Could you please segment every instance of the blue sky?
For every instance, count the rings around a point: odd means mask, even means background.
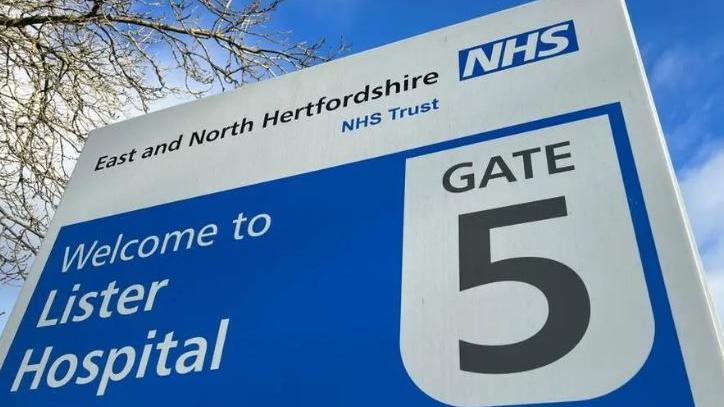
[[[629,8],[662,123],[711,285],[720,313],[724,315],[724,119],[724,68],[724,27],[720,17],[724,10],[724,3],[720,0],[698,0],[694,3],[675,0],[629,0]],[[313,41],[325,37],[332,43],[342,38],[351,45],[348,53],[354,53],[513,6],[531,2],[527,0],[434,1],[430,0],[288,0],[280,8],[270,25],[292,31],[291,38]],[[0,311],[8,310],[14,300],[17,289],[0,288]],[[0,328],[4,325],[7,316],[0,317]]]

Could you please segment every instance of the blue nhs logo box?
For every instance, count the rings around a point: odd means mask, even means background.
[[[461,81],[557,56],[574,52],[579,49],[574,24],[571,20],[528,32],[486,43],[459,51],[459,73]]]

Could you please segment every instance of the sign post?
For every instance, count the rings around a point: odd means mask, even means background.
[[[712,308],[623,1],[617,0],[543,0],[265,82],[99,129],[90,137],[0,343],[0,406],[250,405],[285,406],[506,406],[719,406],[724,396],[724,362]]]

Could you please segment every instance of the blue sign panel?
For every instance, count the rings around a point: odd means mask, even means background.
[[[4,406],[253,405],[276,406],[444,406],[412,380],[401,357],[400,337],[406,162],[415,157],[507,139],[514,136],[593,119],[609,123],[654,321],[655,333],[651,350],[634,376],[618,388],[597,398],[548,404],[552,406],[689,406],[693,403],[621,108],[613,104],[545,119],[350,164],[62,227],[0,373],[0,404]],[[601,304],[590,301],[590,314],[593,319]],[[554,158],[564,154],[551,149]],[[459,273],[455,268],[440,273]]]

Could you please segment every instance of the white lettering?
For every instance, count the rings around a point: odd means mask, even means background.
[[[539,36],[539,32],[534,32],[529,34],[525,43],[521,44],[517,44],[517,38],[511,38],[506,41],[504,54],[502,63],[502,67],[507,67],[513,65],[514,57],[519,53],[524,52],[524,61],[529,61],[535,58],[536,54]]]
[[[475,67],[480,64],[485,72],[491,71],[492,70],[499,69],[503,43],[500,42],[493,44],[491,55],[489,56],[484,52],[483,48],[477,48],[469,51],[467,57],[463,74],[463,78],[470,77],[474,72]]]

